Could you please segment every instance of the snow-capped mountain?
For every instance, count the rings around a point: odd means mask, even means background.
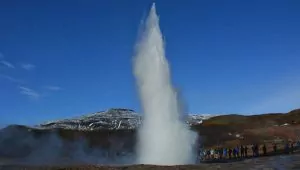
[[[94,113],[75,118],[70,119],[66,119],[54,121],[50,121],[36,126],[36,128],[41,128],[45,129],[54,128],[73,129],[84,130],[89,130],[112,129],[135,129],[141,124],[142,120],[142,116],[134,111],[129,109],[110,109],[108,110]],[[202,123],[203,120],[213,117],[213,115],[204,114],[206,115],[199,115],[195,114],[193,115],[188,115],[187,118],[186,123],[190,125],[194,125]]]

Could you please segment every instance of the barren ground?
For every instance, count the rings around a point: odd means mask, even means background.
[[[89,165],[60,166],[36,166],[6,165],[0,166],[0,169],[9,170],[14,170],[25,169],[32,170],[30,169],[37,170],[52,170],[57,169],[64,170],[62,169],[75,170],[81,170],[85,169],[92,170],[147,170],[194,170],[198,169],[201,170],[215,170],[219,169],[230,170],[272,170],[287,170],[291,169],[298,170],[300,169],[300,154],[296,154],[292,155],[272,156],[268,157],[252,158],[238,161],[234,161],[225,163],[205,163],[197,165],[191,165],[169,166],[143,165],[113,166]]]

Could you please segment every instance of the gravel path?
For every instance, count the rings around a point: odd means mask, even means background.
[[[112,166],[90,165],[83,165],[61,166],[29,166],[0,164],[0,170],[17,170],[21,169],[25,170],[52,170],[56,169],[81,170],[87,169],[88,170],[143,170],[197,170],[195,169],[204,170],[216,170],[220,169],[229,170],[290,170],[288,169],[300,170],[300,154],[295,154],[291,155],[285,155],[266,157],[252,158],[239,161],[223,163],[204,163],[197,165],[192,165],[170,166],[166,166],[144,165],[139,165],[117,166]]]

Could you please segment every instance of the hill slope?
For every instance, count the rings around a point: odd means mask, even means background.
[[[76,118],[53,121],[38,125],[34,127],[30,127],[19,125],[11,125],[0,130],[0,158],[22,158],[26,162],[30,161],[39,162],[42,157],[44,162],[53,162],[67,158],[77,162],[98,160],[107,161],[117,160],[123,163],[129,159],[133,159],[133,155],[136,143],[136,135],[137,128],[142,122],[142,118],[132,110],[124,109],[111,109],[104,112],[100,112]],[[234,146],[237,144],[245,144],[271,142],[290,139],[293,140],[299,140],[300,130],[300,109],[286,113],[282,113],[246,116],[240,115],[204,116],[198,115],[188,116],[186,122],[190,125],[191,129],[199,134],[201,144],[205,147],[212,147],[220,144],[226,146]]]

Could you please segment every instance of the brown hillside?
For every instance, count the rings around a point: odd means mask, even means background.
[[[192,126],[191,129],[197,132],[200,137],[200,143],[205,147],[212,147],[217,145],[232,146],[239,144],[247,144],[269,142],[281,142],[287,140],[299,140],[300,132],[300,110],[298,109],[285,114],[270,114],[246,116],[240,115],[226,115],[214,117],[204,121],[201,125]],[[46,142],[52,139],[48,136],[58,136],[61,140],[64,146],[63,148],[72,148],[69,142],[84,141],[85,145],[92,148],[97,147],[115,150],[116,151],[125,149],[128,151],[133,151],[136,143],[136,130],[108,130],[86,131],[59,129],[44,130],[31,128],[25,126],[15,125],[13,126],[9,126],[4,129],[11,129],[9,133],[13,134],[10,138],[6,139],[4,148],[16,149],[15,150],[3,153],[7,156],[11,155],[16,152],[21,155],[25,155],[30,153],[29,148],[34,147],[42,142]],[[28,136],[31,136],[30,139],[35,141],[31,143],[37,143],[33,146],[28,146],[28,142],[23,145],[25,146],[17,144],[25,138],[29,141]]]
[[[214,117],[210,119],[204,121],[202,124],[192,127],[194,130],[198,131],[199,134],[204,137],[202,142],[203,142],[205,146],[213,146],[218,144],[233,145],[241,143],[247,144],[255,142],[259,143],[263,143],[265,141],[271,141],[276,139],[289,140],[298,140],[300,133],[300,109],[297,109],[285,114],[280,113],[257,115],[244,116],[242,115],[226,115]]]

